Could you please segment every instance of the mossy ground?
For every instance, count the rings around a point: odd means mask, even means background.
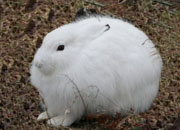
[[[94,2],[87,0],[29,0],[1,0],[0,3],[0,82],[0,129],[15,130],[27,129],[30,130],[41,130],[58,129],[49,126],[44,122],[37,122],[36,119],[40,112],[38,106],[39,96],[37,90],[29,83],[29,68],[35,52],[40,45],[44,36],[49,32],[56,28],[73,20],[75,15],[76,11],[83,7],[95,8],[98,12],[120,18],[126,19],[145,32],[154,42],[161,54],[163,61],[163,70],[160,85],[160,89],[159,94],[149,111],[138,115],[132,114],[125,118],[119,117],[115,119],[107,116],[98,116],[91,118],[89,116],[89,120],[82,120],[69,128],[59,128],[72,130],[77,129],[94,129],[98,130],[107,129],[130,129],[139,130],[143,129],[148,130],[155,129],[162,129],[160,130],[171,129],[180,128],[180,119],[178,120],[178,116],[180,113],[180,1],[176,0],[111,0],[107,1],[103,0],[98,0]]]

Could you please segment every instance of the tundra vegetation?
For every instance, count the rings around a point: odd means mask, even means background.
[[[125,130],[129,129],[138,130],[149,130],[153,129],[170,130],[180,129],[180,0],[111,0],[107,1],[103,0],[26,0],[0,0],[0,83],[0,129],[12,130],[31,129],[53,130],[62,129],[73,130],[94,129],[98,130],[107,129],[118,129]],[[36,89],[29,83],[29,67],[30,65],[36,50],[41,45],[43,37],[49,32],[58,27],[74,20],[76,12],[83,7],[95,9],[100,13],[124,19],[132,23],[137,27],[144,31],[154,42],[162,57],[163,61],[163,68],[160,85],[159,93],[150,110],[140,114],[136,114],[132,111],[130,115],[126,117],[120,117],[118,113],[116,117],[112,117],[105,115],[89,115],[73,125],[69,128],[54,128],[48,125],[45,121],[37,122],[37,117],[41,111],[39,105],[40,98]]]

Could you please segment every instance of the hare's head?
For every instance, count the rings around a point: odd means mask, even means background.
[[[109,29],[109,25],[99,22],[96,18],[92,18],[90,21],[87,19],[72,23],[63,26],[54,30],[46,35],[41,46],[36,53],[33,62],[33,67],[41,73],[46,75],[50,75],[54,72],[60,72],[64,71],[70,66],[74,66],[77,60],[81,57],[85,47],[92,41]]]

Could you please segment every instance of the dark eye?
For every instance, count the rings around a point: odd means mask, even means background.
[[[59,45],[57,49],[57,51],[61,51],[64,50],[64,45]]]

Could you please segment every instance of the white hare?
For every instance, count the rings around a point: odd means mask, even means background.
[[[60,27],[47,34],[43,41],[42,45],[35,54],[31,69],[31,82],[39,91],[41,96],[44,100],[47,110],[39,115],[38,120],[49,119],[48,123],[54,126],[69,126],[74,122],[80,119],[85,114],[91,113],[92,114],[103,113],[112,115],[118,112],[124,115],[129,113],[131,107],[136,113],[143,112],[149,108],[157,95],[159,88],[159,84],[162,66],[162,60],[152,41],[140,30],[131,24],[122,20],[104,16],[91,17],[85,18]]]

